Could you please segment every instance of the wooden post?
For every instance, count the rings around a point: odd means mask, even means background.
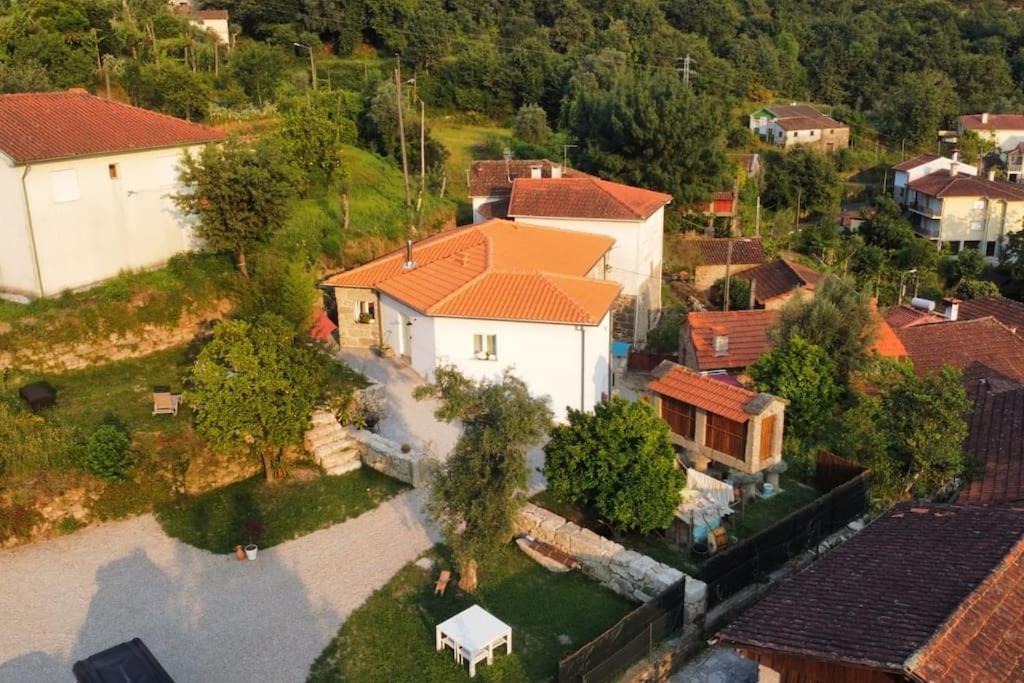
[[[394,75],[396,90],[397,117],[399,132],[401,154],[403,170],[405,197],[405,202],[407,207],[411,206],[411,199],[409,181],[409,172],[404,131],[403,114],[403,106],[400,75],[400,62],[394,70]]]

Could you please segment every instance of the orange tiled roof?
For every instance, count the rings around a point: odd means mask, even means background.
[[[612,238],[586,233],[540,227],[494,219],[485,223],[447,231],[413,244],[413,269],[405,269],[406,252],[403,248],[362,266],[330,277],[323,283],[330,286],[374,288],[428,315],[440,316],[586,324],[599,324],[622,287],[618,283],[585,277],[615,242]]]
[[[516,178],[513,183],[508,216],[562,218],[583,218],[638,221],[646,219],[657,210],[672,200],[671,195],[590,177],[580,178],[563,178],[556,179]]]
[[[778,259],[739,273],[735,276],[754,283],[754,296],[757,302],[763,305],[770,300],[787,294],[795,290],[803,290],[814,291],[821,276],[819,272],[795,262],[783,259]]]
[[[982,122],[983,114],[971,114],[962,116],[958,119],[965,129],[976,130],[1024,130],[1024,114],[989,114],[987,122]]]
[[[986,296],[961,302],[959,306],[959,320],[967,320],[991,316],[1008,327],[1019,335],[1024,336],[1024,303],[999,296]]]
[[[936,160],[940,158],[939,156],[932,154],[923,154],[904,161],[904,162],[894,166],[893,169],[899,171],[909,171],[922,165]]]
[[[886,313],[885,320],[893,329],[901,329],[918,325],[941,322],[945,322],[945,317],[937,313],[921,310],[905,304],[890,307]]]
[[[897,334],[905,346],[917,372],[921,374],[935,370],[946,364],[963,371],[963,379],[970,395],[980,380],[1008,380],[1012,382],[1024,382],[1024,339],[991,317],[962,320],[909,327],[898,330]]]
[[[591,177],[587,173],[567,167],[562,167],[547,159],[535,160],[481,160],[473,162],[470,169],[469,192],[470,197],[501,196],[507,197],[511,191],[513,181],[518,178],[530,178],[532,167],[540,167],[543,178],[551,178],[553,169],[560,168],[563,177]]]
[[[747,422],[750,416],[744,409],[758,394],[734,385],[704,376],[685,367],[665,361],[655,372],[656,378],[647,385],[648,390],[695,406],[737,422]]]
[[[32,93],[0,95],[0,150],[18,164],[142,150],[176,147],[218,141],[224,134],[212,128],[144,109],[95,97],[80,88],[64,92]]]
[[[727,312],[717,311],[691,312],[686,315],[690,339],[695,351],[698,368],[702,371],[721,369],[744,368],[754,363],[762,354],[771,349],[772,343],[767,333],[777,318],[778,310],[741,310]],[[728,352],[720,355],[715,352],[713,342],[716,331],[728,337]]]
[[[937,198],[954,197],[981,197],[999,199],[1014,202],[1024,201],[1024,189],[1016,184],[1001,180],[990,180],[969,175],[960,174],[953,176],[946,171],[937,171],[910,182],[909,187],[919,193]]]

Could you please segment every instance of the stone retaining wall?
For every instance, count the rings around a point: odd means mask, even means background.
[[[693,623],[705,612],[706,598],[706,584],[645,555],[626,549],[621,545],[581,527],[550,511],[532,504],[526,504],[517,520],[517,531],[534,537],[574,556],[580,563],[585,573],[615,592],[638,602],[645,602],[686,577],[685,617],[687,625]]]
[[[439,466],[439,462],[413,449],[404,454],[400,444],[367,430],[356,430],[349,435],[363,445],[362,459],[364,464],[386,475],[417,487],[423,486],[429,483],[435,471]]]

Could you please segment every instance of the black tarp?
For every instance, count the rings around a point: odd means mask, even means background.
[[[173,680],[145,645],[141,639],[135,638],[130,641],[116,645],[75,663],[72,670],[78,683],[174,683]]]

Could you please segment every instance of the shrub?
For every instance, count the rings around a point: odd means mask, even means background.
[[[516,114],[513,126],[514,136],[531,144],[544,144],[551,132],[547,122],[545,110],[536,104],[522,106]]]
[[[23,538],[28,537],[34,527],[42,518],[41,514],[34,508],[27,504],[13,503],[6,506],[0,504],[0,543],[12,538]]]
[[[678,351],[680,329],[686,317],[686,310],[681,307],[673,307],[664,309],[657,326],[650,330],[647,341],[649,349],[656,353],[674,353]]]
[[[66,428],[55,425],[44,418],[0,402],[0,476],[13,475],[31,475],[62,462],[71,444],[72,433]]]
[[[106,481],[113,482],[126,480],[126,472],[130,464],[130,449],[131,441],[129,435],[122,429],[112,424],[102,424],[90,436],[85,445],[84,453],[85,465],[90,472]]]

